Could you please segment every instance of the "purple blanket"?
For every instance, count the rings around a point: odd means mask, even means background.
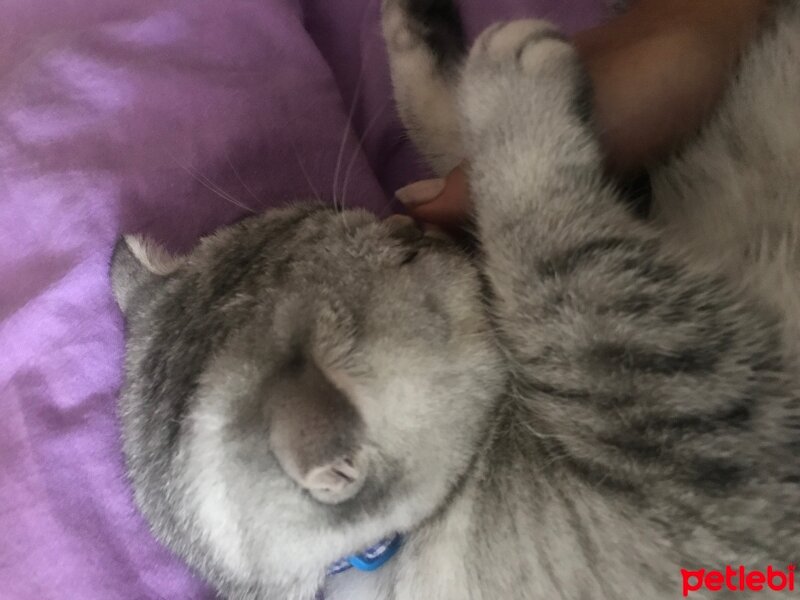
[[[396,120],[378,22],[380,0],[165,0],[5,0],[0,10],[0,445],[0,598],[12,600],[202,599],[214,595],[152,537],[134,507],[123,469],[115,407],[121,376],[124,326],[110,294],[107,270],[113,242],[122,232],[145,232],[176,250],[187,249],[198,236],[243,216],[300,197],[315,197],[385,213],[393,210],[390,191],[425,173]],[[472,35],[495,19],[530,15],[549,18],[572,30],[598,21],[603,0],[475,0],[461,3]]]

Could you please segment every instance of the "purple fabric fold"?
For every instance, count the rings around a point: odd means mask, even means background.
[[[111,297],[107,270],[113,243],[121,233],[144,232],[177,251],[189,248],[198,236],[254,212],[304,197],[387,213],[394,211],[390,191],[426,173],[395,116],[378,18],[380,1],[198,0],[8,0],[0,6],[0,409],[0,598],[22,600],[209,599],[215,595],[155,540],[135,509],[123,469],[116,412],[123,351],[123,323]],[[604,6],[602,0],[476,0],[463,3],[466,23],[472,35],[495,19],[522,16],[548,17],[571,31],[597,22]]]

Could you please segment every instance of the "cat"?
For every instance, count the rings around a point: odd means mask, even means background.
[[[230,600],[312,600],[320,592],[329,600],[672,599],[686,592],[686,573],[705,568],[790,569],[800,555],[800,283],[798,276],[800,212],[800,9],[796,2],[775,2],[771,18],[740,64],[719,109],[691,145],[653,172],[653,214],[646,222],[631,215],[605,171],[588,109],[591,93],[575,50],[558,30],[542,21],[522,20],[492,25],[468,48],[455,5],[447,0],[383,0],[383,24],[399,111],[415,142],[439,174],[467,158],[480,251],[477,258],[401,217],[380,221],[368,213],[303,203],[254,216],[205,238],[186,256],[174,257],[141,236],[121,239],[112,258],[112,287],[127,324],[127,349],[120,409],[126,463],[137,503],[158,537]],[[396,533],[403,534],[403,546],[380,570],[325,576],[329,565]],[[692,580],[693,598],[713,596]]]

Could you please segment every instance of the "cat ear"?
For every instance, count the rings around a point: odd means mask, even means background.
[[[135,293],[145,285],[156,283],[174,271],[185,261],[185,257],[176,257],[171,255],[158,244],[142,236],[134,235],[127,235],[119,239],[115,247],[111,261],[111,280],[112,288],[116,301],[123,313],[128,312]]]
[[[352,498],[361,490],[367,475],[368,461],[362,445],[363,424],[359,415],[346,396],[331,383],[316,365],[309,363],[299,368],[293,368],[274,385],[270,386],[268,403],[270,447],[286,474],[320,502],[336,504]]]

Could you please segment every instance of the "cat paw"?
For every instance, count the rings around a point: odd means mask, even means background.
[[[575,124],[576,107],[582,106],[586,87],[582,84],[586,79],[574,47],[557,28],[547,22],[536,20],[517,20],[497,24],[486,30],[474,44],[463,74],[460,93],[463,126],[467,138],[466,143],[479,150],[481,146],[494,143],[504,144],[512,140],[519,141],[519,151],[524,152],[534,144],[557,140],[561,132]]]
[[[516,67],[527,73],[535,73],[544,69],[556,69],[566,61],[571,63],[575,58],[575,50],[564,35],[555,26],[545,21],[528,19],[497,23],[483,32],[473,46],[470,56],[470,62],[475,66],[503,65]]]

